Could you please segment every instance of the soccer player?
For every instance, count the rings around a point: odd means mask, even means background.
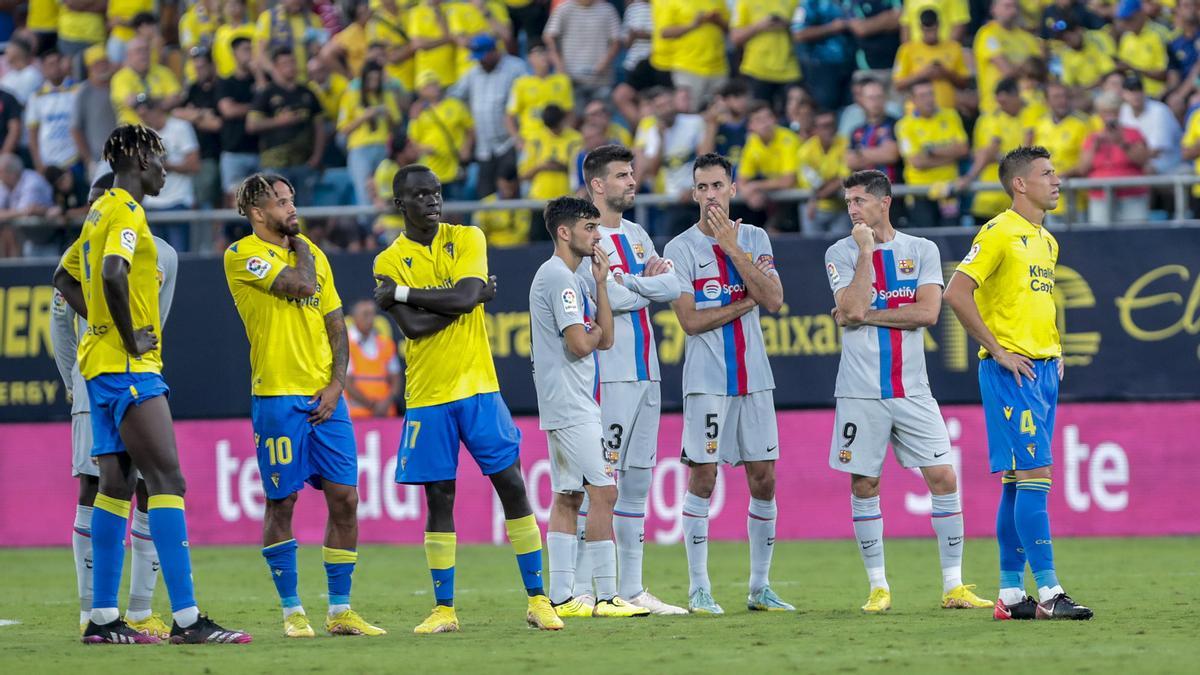
[[[658,256],[651,238],[640,225],[621,218],[633,206],[637,188],[632,169],[633,153],[621,145],[603,145],[588,153],[583,164],[584,179],[599,216],[600,247],[608,257],[612,274],[606,283],[614,320],[613,347],[598,352],[601,387],[601,425],[606,453],[615,453],[619,492],[613,513],[619,576],[618,596],[657,615],[687,614],[685,609],[664,603],[645,589],[642,581],[645,508],[657,455],[657,443],[661,408],[659,363],[648,306],[652,302],[670,302],[679,296],[679,285],[666,260]],[[586,554],[577,556],[574,596],[586,604],[595,604],[590,589],[592,580]],[[589,257],[575,271],[595,295],[595,283]],[[586,495],[577,524],[580,541],[584,539],[588,507]],[[580,544],[580,554],[587,548]]]
[[[683,379],[684,417],[681,460],[689,467],[689,483],[683,506],[683,530],[689,567],[689,608],[692,612],[717,615],[725,613],[713,598],[707,569],[708,509],[717,474],[717,461],[744,467],[751,495],[747,523],[750,547],[749,610],[794,611],[793,605],[783,602],[769,586],[769,574],[776,528],[775,461],[779,456],[779,440],[772,393],[774,382],[759,321],[759,308],[778,312],[784,299],[767,233],[759,227],[728,220],[729,202],[736,192],[729,159],[711,152],[696,159],[693,170],[693,198],[700,206],[699,221],[667,244],[665,252],[679,280],[682,294],[671,304],[686,335]]]
[[[79,479],[79,493],[72,535],[72,544],[80,601],[80,631],[85,630],[92,610],[92,552],[90,524],[99,481],[98,465],[91,456],[92,442],[90,408],[85,382],[79,370],[77,356],[79,336],[87,331],[87,321],[73,310],[60,293],[56,293],[51,315],[50,333],[58,369],[70,396],[72,420],[72,474]],[[133,512],[132,541],[133,550],[130,581],[130,596],[125,621],[134,630],[163,639],[169,639],[170,629],[151,608],[160,563],[149,533],[146,486],[140,475],[136,485],[137,505]],[[163,240],[154,236],[157,252],[160,322],[165,324],[174,293],[178,254]],[[92,186],[88,196],[89,206],[113,186],[113,173],[104,173]]]
[[[991,472],[1002,473],[1002,493],[997,516],[1000,570],[999,598],[994,609],[995,619],[1091,619],[1093,611],[1072,601],[1059,583],[1055,570],[1047,505],[1052,473],[1051,444],[1059,385],[1064,373],[1053,292],[1058,243],[1042,225],[1046,212],[1056,208],[1061,183],[1045,148],[1024,146],[1007,153],[999,164],[1000,183],[1012,201],[1012,207],[984,224],[943,294],[968,334],[980,343],[979,381],[987,429]],[[1024,571],[1027,560],[1035,578],[1039,600],[1025,596]]]
[[[956,474],[950,460],[950,440],[936,400],[932,397],[925,366],[924,329],[937,324],[943,281],[939,252],[934,242],[896,231],[890,221],[891,182],[880,170],[857,171],[843,181],[845,200],[853,226],[851,235],[830,246],[825,255],[825,266],[836,305],[833,314],[844,330],[842,353],[835,389],[836,411],[829,466],[850,474],[853,527],[870,583],[869,598],[862,611],[875,614],[891,609],[891,596],[884,569],[883,522],[879,504],[880,476],[889,440],[902,467],[919,468],[932,494],[932,525],[937,536],[943,583],[942,608],[992,607],[992,602],[979,598],[962,582],[963,518]]]
[[[163,142],[154,131],[139,125],[121,125],[107,139],[102,158],[114,168],[114,186],[94,203],[81,232],[55,273],[54,284],[75,311],[90,323],[79,344],[79,365],[92,407],[93,457],[99,458],[99,484],[91,519],[93,551],[93,610],[82,640],[88,644],[146,644],[160,640],[133,630],[119,615],[117,600],[135,468],[142,472],[148,489],[148,524],[171,602],[173,621],[169,639],[177,644],[248,643],[253,638],[245,632],[226,630],[198,611],[194,595],[183,498],[185,483],[179,465],[167,395],[169,390],[161,375],[158,255],[140,200],[158,194],[165,181]]]
[[[352,576],[357,560],[357,450],[349,411],[342,396],[348,359],[348,341],[343,313],[327,258],[299,229],[292,184],[279,175],[256,173],[245,179],[237,192],[237,211],[249,220],[253,232],[227,248],[224,255],[225,278],[250,342],[252,378],[251,414],[258,463],[266,499],[263,526],[264,556],[282,603],[285,637],[303,638],[315,635],[298,595],[297,546],[291,528],[294,505],[306,481],[324,492],[329,517],[322,551],[327,579],[329,605],[324,628],[333,635],[382,635],[387,632],[364,621],[350,606]]]
[[[547,432],[551,470],[551,486],[554,493],[547,538],[551,564],[550,597],[560,617],[628,617],[649,615],[650,610],[629,604],[617,594],[617,559],[613,528],[613,510],[616,499],[614,472],[601,428],[601,386],[597,351],[609,349],[614,341],[613,315],[608,300],[609,258],[599,245],[601,237],[597,229],[600,213],[592,203],[573,197],[563,197],[552,200],[545,208],[544,219],[555,246],[554,255],[536,271],[529,293],[533,371],[538,400],[540,428]],[[585,547],[596,589],[596,601],[591,607],[572,596],[578,540],[575,527],[585,490],[589,496]],[[589,255],[595,296],[574,272]]]
[[[443,200],[441,183],[428,167],[413,164],[400,168],[393,181],[395,206],[405,219],[404,233],[375,258],[376,304],[396,320],[406,339],[406,414],[396,470],[397,483],[423,485],[428,509],[424,546],[434,585],[435,608],[413,631],[418,634],[453,632],[461,628],[454,607],[456,537],[453,514],[459,446],[463,443],[495,488],[505,514],[507,531],[528,598],[526,619],[530,626],[549,631],[564,627],[545,594],[543,585],[541,534],[528,499],[519,460],[520,434],[501,396],[487,336],[482,304],[496,296],[495,279],[488,276],[485,237],[479,228],[439,222]]]

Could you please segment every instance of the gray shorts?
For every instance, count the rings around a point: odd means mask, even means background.
[[[584,492],[584,485],[606,486],[615,484],[613,464],[609,461],[600,426],[596,421],[583,424],[547,431],[552,491],[556,493]]]
[[[617,453],[616,469],[623,470],[630,468],[653,468],[656,463],[656,454],[661,410],[660,383],[647,381],[632,382],[601,383],[601,421],[606,451]]]
[[[904,398],[878,399],[838,398],[836,402],[835,426],[831,444],[829,464],[833,469],[858,475],[876,477],[880,476],[888,444],[892,444],[898,462],[906,469],[950,464],[950,443],[947,430],[936,401],[930,395]]]
[[[734,466],[747,462],[777,460],[780,454],[778,432],[772,391],[766,390],[739,396],[707,394],[690,394],[685,397],[683,406],[684,416],[681,460],[690,464],[707,464],[719,461]]]
[[[72,441],[72,477],[83,475],[99,477],[98,461],[92,457],[93,438],[90,414],[88,411],[72,415],[71,421]]]

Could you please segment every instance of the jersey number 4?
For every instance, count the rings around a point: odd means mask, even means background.
[[[1032,411],[1027,409],[1021,412],[1020,419],[1020,433],[1027,434],[1032,436],[1036,435],[1036,428],[1032,414]]]

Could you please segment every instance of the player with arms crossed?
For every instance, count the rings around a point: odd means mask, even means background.
[[[225,249],[224,267],[227,283],[250,343],[252,380],[251,416],[258,464],[266,498],[262,552],[281,600],[285,637],[302,638],[316,636],[298,595],[297,543],[292,533],[293,509],[306,481],[323,491],[329,515],[322,550],[330,602],[324,628],[333,635],[381,635],[387,632],[364,621],[350,606],[352,576],[357,560],[357,448],[348,409],[342,396],[348,359],[348,341],[342,307],[326,255],[300,232],[292,185],[283,176],[256,173],[243,180],[236,194],[237,211],[249,220],[253,232]]]
[[[80,600],[80,631],[85,630],[92,610],[92,551],[90,525],[98,484],[98,465],[91,455],[92,443],[90,408],[85,382],[78,365],[78,339],[87,329],[86,318],[79,315],[67,304],[61,293],[56,292],[51,314],[50,334],[58,369],[70,396],[72,423],[72,474],[79,478],[79,495],[72,535],[72,543]],[[151,608],[160,563],[149,533],[146,485],[139,475],[135,492],[137,499],[131,530],[132,549],[129,603],[125,617],[126,623],[137,632],[168,640],[170,629]],[[165,324],[174,292],[178,259],[175,250],[164,240],[154,237],[157,248],[160,324]],[[89,206],[113,187],[113,173],[104,173],[92,186],[88,196]]]
[[[460,442],[465,446],[491,481],[504,510],[507,531],[528,597],[526,623],[548,631],[564,627],[546,596],[543,588],[541,533],[531,509],[519,461],[521,436],[501,396],[486,331],[483,303],[495,297],[495,279],[488,274],[485,236],[477,227],[441,223],[442,184],[428,167],[411,164],[400,169],[393,180],[394,203],[405,219],[404,233],[374,259],[376,305],[395,319],[406,338],[406,415],[396,471],[397,483],[424,485],[428,511],[424,546],[434,585],[435,606],[430,616],[413,630],[418,634],[453,632],[461,628],[454,607],[454,586],[456,541],[453,512]]]
[[[997,516],[1001,588],[994,612],[995,619],[1091,619],[1093,611],[1072,601],[1059,584],[1055,570],[1047,505],[1052,473],[1051,445],[1059,384],[1064,372],[1053,291],[1055,270],[1059,249],[1056,239],[1043,226],[1046,212],[1056,208],[1061,180],[1057,177],[1048,151],[1041,147],[1020,147],[1008,153],[1000,162],[999,179],[1013,206],[982,226],[943,295],[968,334],[980,343],[979,382],[988,435],[990,471],[1002,474],[1002,493]],[[1024,580],[1026,560],[1033,572],[1040,600],[1025,596]]]
[[[538,401],[540,428],[547,432],[553,497],[547,540],[551,563],[550,598],[561,617],[620,617],[647,616],[651,610],[629,604],[617,594],[617,562],[613,528],[613,510],[617,495],[612,468],[602,432],[600,402],[602,395],[597,351],[607,349],[613,345],[613,317],[608,298],[609,257],[600,247],[599,212],[592,203],[573,197],[559,197],[545,207],[544,220],[555,245],[554,255],[539,268],[532,281],[529,298],[533,368]],[[586,519],[585,548],[596,589],[594,606],[572,597],[578,542],[575,527],[585,490],[591,504]],[[574,273],[589,255],[596,301],[591,302],[588,286]]]
[[[891,184],[885,173],[874,170],[858,171],[842,181],[847,209],[854,226],[851,235],[836,242],[826,251],[825,266],[836,304],[833,314],[845,331],[835,391],[836,413],[829,463],[832,468],[851,474],[851,503],[854,529],[871,588],[863,612],[878,613],[890,610],[891,596],[884,569],[883,522],[879,504],[879,479],[889,440],[895,449],[897,459],[905,468],[919,468],[932,494],[932,524],[937,537],[943,582],[942,608],[992,607],[992,602],[977,597],[962,581],[963,519],[956,474],[950,460],[950,441],[937,401],[932,397],[925,366],[924,329],[935,325],[940,311],[943,280],[938,249],[931,241],[896,231],[890,222]]]
[[[161,375],[158,251],[139,201],[159,193],[165,181],[163,142],[154,131],[139,125],[121,125],[106,140],[103,157],[114,169],[114,186],[94,203],[79,238],[73,242],[54,276],[54,284],[74,310],[90,323],[79,344],[78,361],[90,400],[93,441],[92,456],[99,458],[99,484],[91,519],[93,551],[93,610],[82,639],[85,644],[140,644],[160,642],[157,637],[140,634],[120,618],[117,600],[135,471],[140,470],[147,485],[148,523],[170,599],[174,619],[169,638],[173,644],[250,643],[250,634],[226,630],[198,612],[194,595],[184,507],[185,481],[180,469],[167,397],[169,390]]]
[[[718,615],[725,613],[713,598],[707,567],[708,509],[717,476],[717,460],[733,466],[744,465],[751,496],[747,520],[751,563],[748,605],[750,610],[795,611],[793,606],[782,601],[768,584],[776,528],[775,461],[779,456],[779,438],[772,393],[774,382],[759,323],[759,306],[773,312],[783,305],[783,293],[767,233],[761,228],[728,220],[729,202],[736,192],[729,159],[711,152],[695,160],[693,198],[700,206],[700,221],[668,243],[664,255],[672,261],[682,294],[671,304],[687,336],[683,377],[684,423],[681,460],[689,466],[689,483],[683,506],[683,530],[689,567],[689,608],[692,612]]]
[[[601,387],[601,424],[607,453],[616,455],[618,494],[612,515],[617,550],[619,579],[618,596],[657,615],[688,614],[685,609],[664,603],[646,590],[642,581],[645,509],[656,461],[661,404],[659,363],[649,309],[650,302],[670,302],[679,296],[678,282],[665,259],[658,257],[652,240],[641,226],[621,217],[633,206],[637,188],[632,166],[633,152],[620,145],[604,145],[588,153],[583,164],[584,177],[593,203],[600,213],[600,248],[607,254],[612,272],[607,283],[614,323],[613,347],[598,352]],[[584,545],[580,547],[576,568],[575,596],[586,603],[595,601],[590,596],[591,576]],[[575,272],[594,291],[596,284],[589,255]],[[580,540],[584,539],[588,503],[585,495],[577,525]]]

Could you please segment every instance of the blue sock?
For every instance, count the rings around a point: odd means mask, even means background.
[[[95,499],[91,522],[93,557],[93,608],[118,608],[118,593],[122,575],[125,546],[125,536],[130,510],[130,502],[113,498],[99,493]]]
[[[436,605],[453,606],[455,572],[456,544],[456,534],[452,532],[425,532],[424,547],[433,582]]]
[[[281,606],[285,609],[302,605],[297,591],[298,585],[297,556],[298,545],[295,539],[291,539],[273,544],[262,549],[262,554],[266,560],[274,583],[281,600]]]
[[[357,559],[357,551],[324,547],[322,549],[327,579],[329,604],[331,608],[336,605],[349,605],[353,573]]]
[[[178,612],[196,606],[192,576],[183,497],[173,495],[159,494],[150,496],[148,503],[148,512],[151,536],[159,556],[163,578],[170,599],[172,612]]]
[[[1024,548],[1038,588],[1051,588],[1057,586],[1058,582],[1054,567],[1052,542],[1047,507],[1048,496],[1051,486],[1051,479],[1026,479],[1017,482],[1015,515],[1017,530]]]
[[[1024,588],[1024,573],[1026,562],[1026,556],[1017,532],[1015,517],[1015,509],[1017,493],[1017,485],[1015,480],[1005,478],[1002,487],[1002,494],[997,513],[996,531],[999,548],[1000,575],[999,588]]]

